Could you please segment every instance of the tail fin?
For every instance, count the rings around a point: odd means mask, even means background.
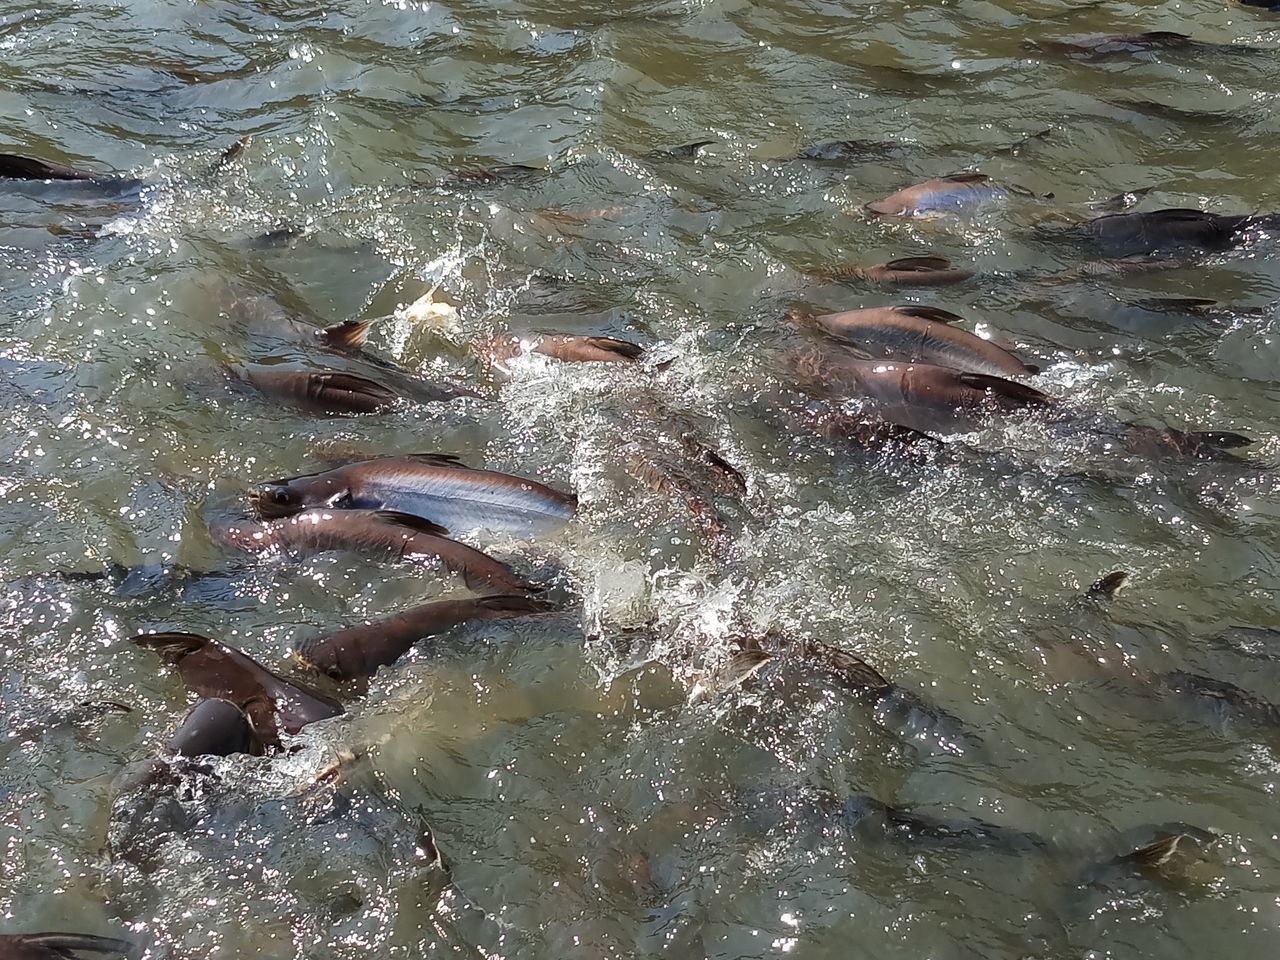
[[[318,331],[317,335],[322,343],[330,348],[353,352],[359,351],[366,344],[369,328],[372,321],[368,320],[359,321],[355,320],[347,320]]]
[[[1127,571],[1117,570],[1102,577],[1095,581],[1086,592],[1085,596],[1092,599],[1105,600],[1111,600],[1127,581],[1130,575]]]

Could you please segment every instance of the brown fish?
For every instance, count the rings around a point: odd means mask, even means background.
[[[1230,461],[1242,463],[1248,462],[1227,451],[1252,444],[1254,440],[1244,435],[1228,431],[1182,431],[1167,427],[1153,427],[1136,424],[1125,424],[1121,433],[1121,442],[1126,450],[1136,455],[1154,458],[1173,456],[1181,456],[1204,460]]]
[[[926,432],[973,429],[986,413],[1009,412],[1051,406],[1056,401],[1041,392],[1023,384],[988,375],[971,373],[934,365],[868,360],[811,352],[793,357],[793,369],[808,389],[863,400],[886,420]]]
[[[243,711],[250,721],[254,733],[265,745],[278,746],[280,730],[294,734],[308,724],[343,714],[343,708],[335,701],[303,685],[278,676],[241,651],[200,635],[181,633],[155,633],[136,636],[134,642],[155,652],[170,665],[176,668],[188,688],[201,697],[226,699]]]
[[[301,659],[334,679],[343,680],[372,676],[379,667],[393,664],[417,642],[468,621],[505,619],[549,612],[551,608],[543,602],[521,594],[437,602],[415,607],[387,619],[304,640],[298,645],[297,652]]]
[[[27,180],[96,181],[108,181],[116,179],[114,174],[89,171],[75,168],[55,162],[11,154],[0,154],[0,178]]]
[[[695,523],[717,549],[724,547],[724,528],[714,498],[719,495],[742,499],[747,493],[746,481],[742,474],[721,456],[687,431],[680,436],[680,453],[667,448],[635,444],[626,453],[625,460],[629,472],[656,493],[682,501]]]
[[[882,199],[866,204],[866,209],[877,214],[902,217],[930,217],[970,211],[981,205],[1007,196],[1007,191],[985,175],[976,173],[964,173],[934,179],[910,186]]]
[[[536,481],[499,472],[473,469],[452,457],[433,454],[416,454],[363,460],[320,473],[273,481],[258,486],[251,495],[257,514],[266,519],[285,517],[307,508],[324,507],[339,509],[390,510],[417,516],[453,530],[463,531],[478,528],[532,536],[561,526],[576,515],[577,497],[562,493]]]
[[[966,280],[974,275],[972,271],[956,268],[944,257],[928,255],[924,256],[901,258],[867,267],[855,266],[840,266],[810,271],[812,275],[825,279],[841,280],[852,279],[861,279],[883,284],[919,287],[948,285]]]
[[[853,345],[871,357],[945,366],[970,372],[998,376],[1025,376],[1039,372],[1037,367],[1026,364],[1004,349],[954,325],[963,318],[944,310],[919,305],[906,305],[855,310],[812,317],[811,322],[828,335]]]
[[[322,372],[303,370],[279,370],[256,367],[247,369],[240,373],[240,377],[270,398],[283,401],[306,411],[325,414],[360,414],[384,411],[398,403],[399,395],[388,387],[366,377],[333,371]]]
[[[0,934],[0,960],[76,960],[81,953],[135,955],[135,944],[125,940],[88,934],[62,933]]]
[[[227,756],[238,753],[261,754],[263,747],[255,735],[249,718],[239,706],[229,700],[215,697],[201,700],[188,713],[183,722],[167,742],[166,751],[185,757],[210,756]]]
[[[501,367],[506,361],[527,353],[534,352],[568,362],[589,362],[626,363],[636,361],[645,352],[641,346],[621,339],[603,336],[540,335],[526,338],[516,335],[504,334],[474,344],[473,350],[490,365]]]
[[[851,414],[827,404],[819,404],[815,402],[801,410],[802,421],[817,434],[827,439],[842,441],[860,449],[892,455],[901,454],[910,456],[929,453],[945,446],[943,442],[923,432],[873,417]]]
[[[244,520],[211,527],[211,536],[223,546],[258,555],[279,552],[305,556],[332,550],[352,551],[383,562],[438,563],[448,571],[460,574],[468,585],[479,592],[505,594],[536,592],[540,588],[522,579],[503,563],[467,545],[446,537],[447,529],[420,518],[390,511],[308,509],[287,518],[267,521]]]

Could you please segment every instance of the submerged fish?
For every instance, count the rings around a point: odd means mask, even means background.
[[[720,455],[688,431],[679,437],[679,448],[638,443],[632,444],[625,453],[625,462],[629,473],[656,493],[682,501],[695,523],[711,542],[713,549],[720,550],[725,546],[725,531],[716,502],[717,495],[740,500],[746,496],[747,484],[742,474]]]
[[[438,563],[445,569],[461,575],[470,588],[483,592],[507,594],[536,592],[539,588],[523,579],[503,563],[467,545],[446,537],[447,529],[420,518],[391,511],[308,509],[286,518],[267,521],[244,520],[211,527],[213,539],[224,546],[257,555],[279,552],[305,556],[332,550],[352,551],[383,562]]]
[[[55,162],[12,154],[0,154],[0,179],[36,180],[41,181],[73,181],[116,182],[124,179],[115,174],[90,171],[76,168]]]
[[[61,933],[0,934],[0,960],[75,960],[82,953],[135,955],[135,944],[125,940],[89,934]]]
[[[1209,708],[1223,719],[1242,721],[1254,726],[1269,728],[1280,728],[1280,708],[1234,684],[1204,676],[1180,671],[1155,676],[1154,682],[1158,687],[1182,697],[1198,705]]]
[[[153,651],[177,670],[187,687],[201,697],[225,699],[245,713],[255,735],[266,745],[278,747],[280,732],[296,733],[308,724],[340,715],[345,711],[337,702],[305,686],[275,674],[241,651],[200,635],[181,633],[155,633],[136,636],[133,642]],[[221,713],[220,724],[226,724],[226,714]]]
[[[1153,427],[1130,423],[1123,425],[1119,435],[1121,443],[1127,451],[1135,455],[1153,458],[1180,456],[1203,460],[1227,461],[1243,463],[1249,462],[1228,452],[1253,443],[1252,439],[1241,434],[1228,431],[1183,431],[1168,427]]]
[[[820,278],[837,280],[862,279],[877,283],[901,286],[938,286],[956,283],[970,278],[974,275],[972,271],[954,267],[945,257],[927,255],[923,256],[901,258],[867,267],[857,266],[840,266],[811,270],[810,274]]]
[[[166,750],[182,757],[213,756],[227,756],[238,753],[261,754],[263,746],[255,735],[252,724],[245,712],[235,703],[226,699],[215,697],[202,700],[192,708],[166,744]]]
[[[1046,52],[1060,53],[1077,57],[1108,57],[1168,50],[1184,50],[1205,54],[1228,55],[1270,52],[1264,48],[1201,41],[1184,34],[1168,31],[1150,31],[1136,34],[1094,34],[1071,37],[1059,40],[1039,41],[1029,44],[1032,48]]]
[[[1218,251],[1229,249],[1247,239],[1246,232],[1251,227],[1274,227],[1280,224],[1280,215],[1223,215],[1195,209],[1171,208],[1143,213],[1123,213],[1107,215],[1066,230],[1067,237],[1086,243],[1109,257],[1125,257],[1168,250],[1188,249]]]
[[[418,516],[455,532],[478,528],[527,535],[544,532],[564,524],[576,515],[577,496],[560,492],[535,481],[503,473],[469,468],[451,456],[421,454],[363,460],[320,473],[272,481],[258,486],[250,495],[258,515],[267,519],[281,518],[311,507],[369,510],[389,510]]]
[[[645,352],[639,345],[613,337],[601,336],[537,335],[526,338],[516,335],[504,334],[476,343],[472,349],[489,364],[501,368],[509,360],[527,353],[539,353],[565,362],[634,362]]]
[[[963,319],[955,314],[936,308],[914,305],[899,306],[854,310],[812,317],[811,322],[828,335],[854,346],[871,357],[942,366],[970,372],[995,376],[1025,376],[1039,372],[1037,367],[1027,364],[999,346],[954,325]]]
[[[335,370],[324,371],[291,369],[283,370],[255,365],[234,370],[233,375],[248,383],[267,396],[310,412],[325,414],[361,414],[385,411],[404,399],[425,403],[446,401],[478,394],[465,388],[435,385],[405,378],[395,386],[366,376]]]
[[[1001,199],[1007,195],[1007,191],[984,174],[966,173],[937,178],[905,188],[885,198],[866,204],[866,209],[877,214],[904,217],[922,217],[969,211],[985,203]]]
[[[346,680],[372,676],[378,668],[394,663],[419,641],[468,621],[506,619],[549,612],[552,608],[543,602],[523,595],[513,595],[436,602],[412,608],[390,618],[301,641],[297,648],[298,657],[335,680]]]
[[[793,355],[793,369],[806,389],[862,400],[884,419],[925,432],[970,430],[987,415],[1054,406],[1056,401],[1032,387],[998,377],[962,371],[930,364],[889,362],[811,352]]]
[[[800,420],[816,434],[830,440],[839,440],[859,449],[892,455],[921,456],[945,447],[944,443],[924,432],[870,416],[851,414],[832,405],[818,401],[811,401],[799,411]]]

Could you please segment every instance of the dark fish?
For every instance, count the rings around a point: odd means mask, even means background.
[[[921,431],[872,417],[848,413],[830,405],[816,402],[805,406],[801,414],[803,421],[818,435],[831,440],[838,440],[864,450],[887,454],[912,456],[918,453],[938,450],[945,446],[943,442]]]
[[[850,140],[817,142],[804,147],[797,153],[797,159],[824,162],[833,162],[882,159],[888,156],[902,145],[890,142]]]
[[[105,182],[120,179],[117,175],[78,169],[55,162],[11,154],[0,154],[0,178],[45,181],[84,181]]]
[[[870,360],[810,352],[793,356],[792,368],[806,389],[838,396],[861,399],[884,419],[925,432],[972,429],[987,413],[1010,412],[1052,406],[1056,401],[1034,388],[1010,380],[933,365]]]
[[[881,215],[908,217],[934,216],[968,211],[982,204],[1003,198],[1008,192],[984,174],[966,173],[937,178],[905,188],[885,198],[866,204],[866,209]]]
[[[1037,367],[1026,364],[1004,349],[954,325],[963,318],[942,309],[913,305],[905,305],[847,311],[813,317],[811,322],[830,336],[853,345],[870,357],[936,365],[993,376],[1025,376],[1039,372]]]
[[[681,434],[679,450],[638,444],[632,446],[625,455],[628,471],[655,493],[682,501],[695,523],[709,539],[715,549],[723,549],[725,532],[715,500],[717,494],[741,500],[747,489],[745,477],[721,456],[690,433]]]
[[[305,556],[332,550],[352,551],[383,562],[438,563],[448,571],[460,574],[469,586],[481,592],[504,594],[536,592],[539,588],[516,575],[508,566],[480,551],[446,537],[446,529],[420,518],[390,511],[307,509],[287,518],[263,522],[246,520],[210,528],[212,537],[223,546],[258,555],[278,552]]]
[[[340,715],[345,711],[337,702],[303,685],[279,676],[238,650],[203,636],[183,633],[155,633],[136,636],[134,642],[157,653],[165,662],[176,668],[188,688],[201,697],[225,699],[243,711],[252,725],[253,732],[265,745],[278,746],[280,731],[296,733],[308,724]]]
[[[855,266],[840,266],[809,271],[812,275],[825,279],[843,280],[850,279],[861,279],[884,284],[921,287],[946,285],[963,281],[975,275],[971,271],[953,267],[948,259],[938,256],[920,256],[903,258],[867,267]]]
[[[1231,683],[1204,676],[1178,671],[1157,676],[1154,680],[1161,688],[1209,708],[1224,719],[1237,719],[1259,727],[1280,727],[1280,708],[1273,704]]]
[[[384,620],[304,640],[298,645],[297,652],[301,659],[334,679],[343,680],[372,676],[378,668],[394,663],[419,641],[468,621],[504,619],[548,612],[551,608],[543,602],[526,596],[516,595],[437,602],[416,607]]]
[[[811,639],[801,642],[800,651],[805,661],[822,669],[857,698],[872,708],[878,724],[910,739],[928,738],[950,753],[961,753],[978,743],[978,738],[966,729],[963,722],[908,690],[890,681],[856,655],[821,641]]]
[[[316,507],[367,510],[389,510],[418,516],[455,532],[480,528],[528,535],[553,529],[574,517],[578,499],[535,481],[495,471],[471,469],[451,456],[420,454],[364,460],[321,473],[271,481],[256,487],[251,496],[258,515],[271,520]]]
[[[135,947],[133,943],[120,939],[87,934],[59,933],[31,933],[27,934],[0,934],[0,960],[76,960],[81,953],[134,955]]]
[[[1190,51],[1202,54],[1237,55],[1269,52],[1264,48],[1242,45],[1205,42],[1184,34],[1168,31],[1151,31],[1135,34],[1092,34],[1051,41],[1041,41],[1030,44],[1035,49],[1077,57],[1106,58],[1168,50]]]
[[[1167,250],[1190,249],[1213,251],[1226,250],[1243,241],[1245,230],[1252,226],[1274,226],[1278,216],[1224,215],[1193,209],[1170,208],[1146,213],[1123,213],[1104,216],[1078,227],[1067,229],[1068,236],[1085,242],[1111,257],[1124,257]]]
[[[516,163],[507,163],[487,167],[462,170],[455,173],[454,177],[460,181],[478,183],[494,183],[519,179],[548,172],[546,168]]]
[[[1270,628],[1232,625],[1207,639],[1216,645],[1241,655],[1255,658],[1276,659],[1280,654],[1280,630]]]
[[[191,709],[181,725],[171,737],[166,746],[169,752],[186,757],[209,756],[227,756],[238,753],[261,754],[262,748],[255,736],[249,718],[239,706],[227,699],[213,698],[202,700]]]
[[[490,365],[500,366],[506,361],[526,353],[534,352],[568,362],[634,362],[645,352],[642,347],[628,341],[606,336],[538,335],[527,338],[516,335],[505,334],[477,343],[473,349]]]
[[[1237,433],[1226,431],[1182,431],[1167,427],[1153,427],[1135,424],[1125,424],[1121,436],[1121,441],[1127,451],[1136,455],[1154,458],[1166,457],[1172,455],[1204,460],[1247,462],[1227,451],[1252,444],[1253,439]]]
[[[1269,10],[1280,10],[1280,0],[1238,0],[1242,5],[1261,8]]]

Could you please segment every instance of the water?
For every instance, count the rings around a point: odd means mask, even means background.
[[[1189,205],[1226,213],[1280,209],[1273,171],[1280,19],[1229,3],[543,3],[10,4],[0,15],[0,149],[135,174],[141,191],[5,182],[0,190],[0,394],[5,420],[0,566],[5,582],[0,687],[0,931],[71,929],[130,935],[167,957],[833,957],[938,958],[1274,956],[1280,944],[1276,734],[1143,692],[1122,678],[1134,671],[1194,670],[1277,700],[1277,666],[1252,645],[1210,642],[1225,627],[1275,625],[1280,503],[1272,473],[1240,465],[1145,460],[1018,420],[986,428],[919,462],[853,454],[795,424],[787,353],[803,341],[783,312],[919,302],[952,310],[1045,369],[1036,385],[1092,415],[1255,436],[1250,461],[1275,463],[1280,272],[1274,240],[1169,272],[1040,283],[1080,262],[1032,228],[1092,215],[1088,203],[1151,186],[1142,209]],[[206,632],[280,667],[291,641],[461,589],[432,575],[332,555],[301,563],[232,566],[207,537],[206,522],[241,511],[249,483],[304,472],[335,447],[372,453],[439,451],[576,490],[582,517],[560,535],[486,546],[574,599],[563,616],[463,628],[343,696],[349,715],[307,729],[287,757],[237,758],[146,798],[119,789],[160,745],[190,703],[177,678],[127,639],[142,628]],[[246,289],[317,325],[380,315],[433,290],[460,311],[452,334],[393,318],[374,326],[373,350],[434,378],[487,382],[466,342],[505,331],[620,335],[651,348],[640,368],[519,361],[495,402],[465,400],[354,419],[307,417],[227,381],[219,366],[270,352],[227,308]],[[974,737],[949,750],[917,716],[895,724],[823,674],[793,662],[767,665],[746,688],[707,693],[702,678],[729,657],[735,639],[773,629],[854,649],[888,678],[951,713]],[[916,181],[974,169],[1020,189],[970,215],[907,222],[866,217],[861,206]],[[916,291],[822,282],[804,271],[929,252],[978,272],[968,284]],[[898,839],[853,815],[866,796],[936,818],[978,818],[1043,845]],[[1176,821],[1221,834],[1162,878],[1085,869],[1142,842],[1143,827]],[[1084,34],[1171,30],[1268,52],[1165,50],[1093,59],[1025,46]],[[684,433],[717,450],[746,476],[750,495],[737,506],[682,454]],[[655,463],[720,506],[718,539],[679,493],[657,494],[631,476],[637,462]],[[55,575],[175,564],[227,574],[187,585],[137,574],[124,585]],[[839,138],[870,144],[851,160],[791,161],[802,145]],[[1127,589],[1101,609],[1075,602],[1096,576],[1129,569]],[[456,180],[455,172],[509,162],[547,170],[493,183]],[[1151,311],[1131,304],[1152,296],[1217,299],[1209,312]],[[452,869],[447,882],[420,847],[426,823]],[[344,752],[357,754],[339,783],[310,784]],[[246,133],[254,138],[235,164],[210,172],[222,151]],[[697,140],[715,140],[692,159],[650,153]]]

